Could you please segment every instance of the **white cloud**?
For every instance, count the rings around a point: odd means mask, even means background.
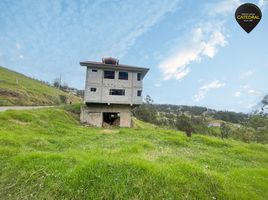
[[[24,56],[23,55],[19,55],[19,56],[20,59],[24,59]]]
[[[212,89],[217,89],[225,86],[225,83],[221,83],[219,80],[215,80],[210,83],[202,86],[201,89],[207,90]]]
[[[151,9],[156,11],[157,9],[157,12],[152,12],[150,16],[142,21],[141,20],[141,24],[139,24],[135,27],[132,29],[129,30],[131,31],[127,34],[125,36],[119,43],[115,43],[115,47],[110,49],[122,49],[122,52],[126,51],[127,49],[135,43],[136,39],[146,32],[147,30],[155,24],[163,17],[168,13],[173,11],[177,2],[176,0],[174,1],[170,1],[169,3],[165,3],[155,6],[150,6],[152,7]],[[152,11],[148,11],[149,13]]]
[[[217,89],[221,88],[225,86],[225,83],[223,83],[218,80],[215,80],[211,82],[202,86],[201,88],[200,86],[198,93],[193,97],[194,101],[200,101],[205,98],[205,97],[209,91],[213,89]]]
[[[267,4],[268,6],[268,1],[266,0],[259,0],[258,5],[260,8],[260,9],[264,10],[266,6]]]
[[[165,59],[159,64],[159,68],[163,71],[164,76],[164,80],[168,80],[174,78],[178,80],[182,79],[184,77],[189,74],[190,70],[188,65],[194,62],[200,62],[204,57],[213,58],[217,53],[219,47],[223,47],[227,44],[226,39],[220,25],[221,24],[209,22],[201,25],[195,28],[192,32],[191,38],[193,38],[189,44],[179,50],[169,57]]]
[[[164,74],[163,80],[175,79],[179,80],[183,78],[190,73],[189,65],[192,63],[201,61],[205,58],[214,58],[217,53],[221,47],[225,47],[227,43],[226,36],[224,32],[224,28],[225,16],[234,12],[237,7],[241,4],[241,0],[225,0],[218,3],[213,3],[205,5],[205,16],[206,21],[201,20],[199,26],[197,26],[189,32],[193,32],[192,33],[189,38],[193,38],[191,42],[180,48],[175,52],[160,62],[159,67]],[[215,17],[217,17],[217,21],[215,21]]]
[[[230,13],[230,12],[234,12],[234,11],[241,3],[241,1],[239,0],[226,0],[215,4],[211,4],[207,6],[207,8],[209,15],[226,15]]]
[[[249,89],[251,90],[248,90],[248,94],[254,94],[252,95],[257,94],[259,93],[255,90],[253,89]]]
[[[234,93],[235,98],[236,97],[240,97],[241,96],[241,92],[239,91],[238,91]]]
[[[249,70],[245,72],[244,72],[240,75],[240,79],[245,79],[250,77],[256,72],[253,70]]]
[[[243,91],[243,93],[254,96],[258,96],[262,94],[263,94],[263,92],[256,90],[251,86],[251,85],[247,84],[242,86],[241,87]]]
[[[240,87],[244,88],[243,89],[247,90],[251,88],[251,86],[247,84]]]

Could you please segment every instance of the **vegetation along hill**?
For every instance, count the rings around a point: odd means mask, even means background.
[[[176,129],[184,131],[188,130],[188,131],[196,133],[205,135],[216,136],[224,138],[231,138],[245,142],[249,142],[268,143],[268,116],[257,114],[248,114],[225,111],[218,111],[204,107],[192,106],[173,105],[161,104],[154,104],[147,99],[146,103],[134,109],[133,112],[134,116],[141,120],[163,127],[168,128]],[[264,100],[262,102],[266,103]]]
[[[246,143],[229,139],[222,139],[214,137],[195,134],[190,138],[180,131],[166,129],[136,120],[134,129],[122,128],[103,129],[83,126],[78,121],[79,105],[70,105],[66,107],[18,111],[7,111],[0,113],[0,199],[99,199],[213,199],[246,199],[255,200],[268,199],[268,144]]]
[[[0,66],[0,106],[21,105],[51,105],[74,102],[79,102],[80,98],[62,91],[45,83],[28,77],[24,75],[10,70],[6,68]]]

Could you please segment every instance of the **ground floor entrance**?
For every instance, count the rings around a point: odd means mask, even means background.
[[[120,126],[120,113],[116,112],[103,112],[103,127],[110,126]]]
[[[114,126],[123,127],[130,127],[132,126],[131,113],[131,105],[113,104],[109,105],[105,104],[86,104],[81,106],[80,122],[85,123],[95,126],[100,127],[110,127]]]

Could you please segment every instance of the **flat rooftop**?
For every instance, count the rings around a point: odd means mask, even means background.
[[[106,69],[119,70],[123,70],[135,72],[141,72],[145,75],[149,70],[149,68],[133,66],[122,64],[106,64],[102,62],[88,61],[83,61],[79,63],[82,66],[94,68],[99,69]]]

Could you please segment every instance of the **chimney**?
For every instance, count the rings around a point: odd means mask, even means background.
[[[119,59],[114,58],[110,57],[105,57],[107,58],[102,58],[102,63],[105,64],[119,65]]]

